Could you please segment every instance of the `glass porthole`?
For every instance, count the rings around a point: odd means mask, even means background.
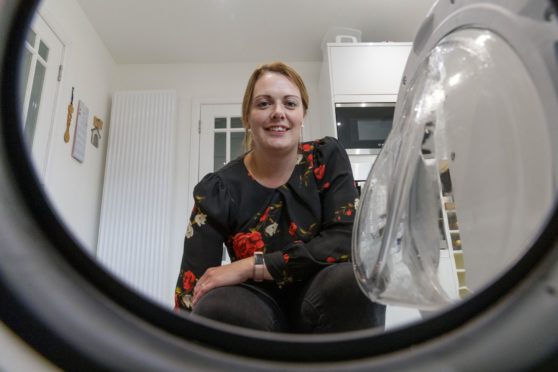
[[[399,115],[395,120],[394,127],[368,178],[360,203],[360,209],[353,236],[353,246],[357,276],[365,292],[375,301],[434,310],[454,302],[463,295],[480,291],[522,258],[540,232],[540,227],[548,217],[557,194],[553,183],[556,178],[553,162],[558,152],[550,140],[550,134],[540,96],[529,72],[517,54],[503,38],[488,30],[471,28],[458,30],[441,39],[418,68],[414,79],[407,84]],[[443,263],[451,266],[464,277],[456,280],[457,286],[444,287],[440,277],[440,267]]]

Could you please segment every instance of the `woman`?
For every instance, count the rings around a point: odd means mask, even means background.
[[[195,205],[186,235],[183,258],[175,295],[176,307],[216,320],[244,327],[276,332],[339,332],[384,325],[385,307],[372,303],[362,294],[354,277],[350,261],[352,225],[358,199],[347,155],[334,138],[325,138],[314,142],[300,143],[301,131],[309,100],[306,88],[298,73],[283,63],[278,62],[261,66],[254,71],[247,85],[242,107],[243,124],[246,131],[245,143],[250,150],[215,173],[206,175],[194,190]],[[227,248],[232,263],[221,265],[223,242]]]

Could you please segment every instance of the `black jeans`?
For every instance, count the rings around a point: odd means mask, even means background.
[[[371,302],[361,291],[356,281],[351,263],[339,263],[327,267],[318,272],[314,277],[303,283],[291,285],[287,288],[279,289],[272,283],[260,283],[248,282],[239,285],[215,288],[202,297],[194,309],[193,313],[215,320],[243,327],[274,332],[321,333],[350,331],[374,327],[383,327],[385,322],[385,306]]]

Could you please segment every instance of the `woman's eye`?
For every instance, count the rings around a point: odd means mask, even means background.
[[[286,107],[291,108],[296,108],[298,106],[298,102],[294,101],[287,101],[286,106]]]
[[[269,102],[265,101],[260,101],[256,103],[256,106],[259,108],[265,108],[269,106]]]

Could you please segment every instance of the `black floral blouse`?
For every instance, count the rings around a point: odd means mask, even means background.
[[[253,179],[243,162],[244,155],[230,162],[217,172],[206,175],[194,189],[195,203],[186,233],[182,263],[175,292],[175,307],[191,311],[192,292],[197,280],[208,268],[221,265],[223,242],[232,261],[253,256],[255,251],[263,251],[266,267],[279,287],[306,280],[323,267],[334,263],[348,261],[351,253],[351,233],[358,196],[347,154],[334,137],[326,137],[319,140],[300,144],[298,161],[288,182],[276,189],[266,188]]]

